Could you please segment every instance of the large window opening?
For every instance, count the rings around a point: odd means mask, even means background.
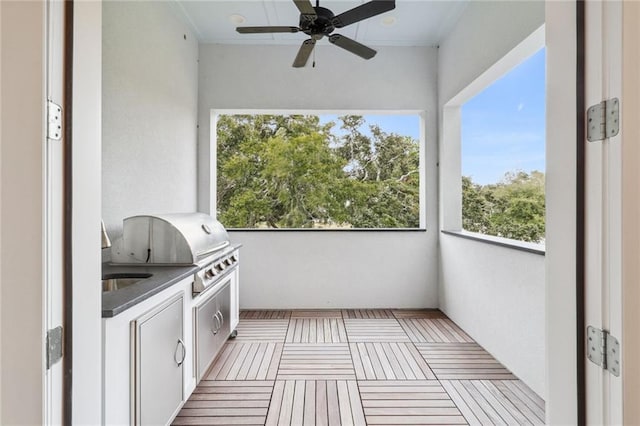
[[[545,50],[542,49],[511,70],[461,106],[462,223],[462,228],[467,231],[535,243],[544,243],[545,229]]]
[[[218,218],[229,228],[257,229],[421,229],[421,137],[422,117],[418,114],[350,114],[342,115],[320,114],[217,114],[216,119],[216,208]]]

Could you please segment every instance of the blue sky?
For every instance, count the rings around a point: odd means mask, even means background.
[[[377,124],[384,131],[388,133],[396,133],[400,135],[410,136],[415,139],[419,140],[420,134],[420,116],[416,114],[402,115],[383,115],[363,114],[366,120],[366,125],[360,130],[364,134],[370,134],[368,125],[373,124]],[[321,114],[319,117],[322,124],[331,121],[337,124],[333,129],[333,134],[340,134],[340,122],[337,117],[340,115]]]
[[[473,181],[480,184],[487,184],[499,182],[506,172],[520,170],[527,172],[545,170],[545,50],[542,49],[506,74],[462,106],[462,175],[471,176]],[[407,115],[365,115],[368,124],[376,123],[386,132],[410,136],[419,140],[420,130],[420,116],[413,114]],[[319,116],[321,124],[332,120],[339,124],[338,115],[323,114]],[[361,131],[369,135],[367,124]],[[339,125],[335,125],[334,132],[339,133]]]
[[[462,175],[471,176],[475,183],[485,184],[498,182],[506,172],[516,170],[530,171],[534,170],[545,171],[545,52],[543,48],[462,106]]]

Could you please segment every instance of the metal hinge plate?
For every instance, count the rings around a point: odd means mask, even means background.
[[[619,122],[619,101],[616,97],[602,102],[589,108],[587,112],[587,141],[592,142],[597,141],[616,136],[619,132],[620,127]]]
[[[48,330],[46,338],[47,356],[46,363],[48,369],[62,358],[63,354],[62,341],[63,343],[63,330],[62,326],[58,326],[58,327]]]
[[[47,105],[47,114],[48,118],[47,129],[47,138],[54,140],[60,140],[62,137],[62,110],[61,106],[57,104],[50,100],[48,100]]]
[[[587,326],[587,356],[589,360],[607,370],[617,377],[620,375],[620,345],[618,340],[607,331],[596,328],[592,326]]]

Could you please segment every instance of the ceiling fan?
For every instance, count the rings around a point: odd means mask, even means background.
[[[330,10],[319,6],[319,0],[316,0],[315,8],[309,0],[292,0],[300,12],[299,26],[271,26],[237,27],[237,32],[242,34],[263,33],[292,33],[303,32],[311,37],[303,42],[293,63],[293,67],[299,68],[305,66],[315,46],[316,42],[326,35],[331,43],[365,59],[370,59],[376,55],[376,51],[348,37],[331,33],[337,28],[342,28],[346,26],[372,17],[394,9],[396,0],[373,0],[337,15]]]

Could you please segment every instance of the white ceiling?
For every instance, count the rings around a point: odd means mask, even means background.
[[[178,7],[201,42],[227,44],[299,44],[308,37],[304,33],[288,34],[239,34],[234,30],[237,25],[230,20],[231,15],[240,15],[246,19],[240,26],[297,26],[299,21],[299,12],[292,0],[237,0],[233,1],[213,0],[176,0]],[[365,44],[376,46],[436,46],[453,26],[470,0],[396,0],[396,9],[335,31]],[[336,15],[368,1],[366,0],[321,0],[319,5],[333,11]],[[382,19],[390,16],[395,18],[394,25],[384,25]]]

